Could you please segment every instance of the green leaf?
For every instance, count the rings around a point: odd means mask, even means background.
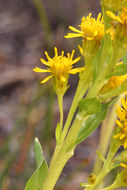
[[[90,115],[87,120],[83,124],[80,130],[76,140],[76,144],[78,144],[85,140],[91,133],[95,131],[95,130],[101,123],[105,118],[109,107],[113,105],[117,98],[114,99],[108,102],[101,105],[101,112],[94,114]]]
[[[105,159],[104,156],[101,154],[102,153],[97,150],[96,152],[100,159],[104,162],[105,162]]]
[[[108,76],[108,78],[112,76],[119,76],[127,74],[127,64],[123,63],[124,64],[121,64],[117,66],[116,67],[115,71]]]
[[[35,138],[34,145],[34,149],[36,161],[36,167],[38,168],[42,165],[43,159],[43,152],[40,144],[38,138]]]
[[[34,147],[34,149],[36,161],[37,168],[31,177],[28,181],[26,185],[25,190],[41,190],[42,186],[47,174],[48,168],[47,164],[43,156],[43,152],[40,144],[37,138],[35,138]]]
[[[86,115],[91,115],[89,114],[97,113],[101,111],[101,104],[99,99],[95,98],[83,98],[79,103],[79,112],[83,112],[84,111]]]
[[[61,140],[61,130],[60,123],[58,123],[56,128],[55,135],[56,139],[56,143],[57,145],[60,144]]]

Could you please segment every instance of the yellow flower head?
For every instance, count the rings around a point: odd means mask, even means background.
[[[114,21],[113,24],[116,25],[125,25],[123,26],[127,27],[127,8],[125,7],[123,7],[122,10],[119,15],[115,15],[113,12],[109,11],[106,12],[109,17]]]
[[[123,145],[124,149],[127,148],[127,98],[126,101],[123,97],[121,101],[123,107],[119,107],[117,104],[117,108],[116,112],[119,119],[120,120],[116,120],[116,123],[119,128],[119,132],[114,136],[115,140],[117,137],[121,142]]]
[[[117,55],[118,53],[119,52],[121,56],[120,59],[127,51],[127,8],[123,7],[119,12],[118,16],[117,14],[116,16],[113,12],[109,11],[106,11],[107,15],[112,19],[112,24],[111,28],[109,28],[107,32],[111,32],[112,36],[113,43],[114,49],[114,50],[117,51]]]
[[[69,26],[70,30],[74,31],[76,33],[68,33],[68,35],[64,37],[66,38],[81,37],[83,37],[83,39],[88,40],[95,40],[100,42],[104,35],[104,31],[103,16],[102,18],[101,13],[99,13],[97,19],[91,17],[92,14],[90,12],[89,15],[87,17],[83,17],[81,21],[81,25],[78,26],[82,29],[80,30],[79,30],[71,26]]]
[[[119,87],[121,84],[122,86],[122,84],[125,80],[126,78],[127,80],[127,75],[123,75],[121,76],[113,76],[109,79],[108,83],[104,85],[103,89],[101,91],[102,95],[103,94],[110,91],[115,89]]]
[[[84,67],[80,68],[73,68],[73,64],[74,64],[80,60],[80,57],[77,57],[77,58],[73,60],[74,53],[75,51],[73,50],[71,54],[69,53],[67,53],[67,56],[64,56],[64,51],[62,51],[61,55],[58,55],[57,49],[55,46],[54,50],[55,52],[55,56],[52,58],[51,59],[46,51],[45,54],[46,56],[48,61],[46,61],[43,59],[42,58],[40,59],[42,63],[49,67],[46,69],[41,69],[37,67],[33,69],[35,72],[44,73],[46,72],[51,74],[43,80],[42,79],[41,83],[45,83],[46,82],[51,78],[55,79],[54,80],[54,83],[57,83],[58,88],[64,89],[62,88],[66,86],[67,85],[68,79],[69,74],[75,74],[84,70]]]
[[[119,76],[112,76],[108,81],[103,87],[101,90],[101,94],[107,93],[108,92],[117,88],[121,85],[122,85],[122,84],[127,78],[127,74]],[[123,64],[122,60],[121,63],[120,61],[117,65]]]

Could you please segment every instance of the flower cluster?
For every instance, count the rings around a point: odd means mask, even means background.
[[[71,30],[76,33],[67,33],[69,34],[65,36],[65,38],[82,37],[83,37],[84,40],[93,40],[98,41],[100,42],[104,35],[104,29],[103,18],[101,14],[102,13],[99,13],[97,19],[91,17],[92,15],[90,12],[89,15],[87,17],[83,17],[81,21],[81,24],[78,26],[82,29],[80,30],[79,30],[71,26],[69,26],[70,30]]]
[[[123,97],[121,101],[123,107],[119,107],[117,104],[117,108],[116,112],[119,119],[119,121],[117,118],[116,122],[118,127],[119,127],[119,132],[113,137],[116,139],[118,138],[121,142],[125,150],[126,147],[127,149],[127,98],[126,101]]]
[[[120,49],[121,53],[122,56],[126,51],[127,53],[127,9],[126,7],[122,7],[122,9],[120,10],[118,15],[117,15],[110,11],[106,11],[107,15],[112,19],[112,25],[110,29],[108,31],[109,33],[110,31],[113,37],[113,45],[116,52],[116,49]]]
[[[85,68],[84,67],[80,68],[73,68],[73,65],[80,60],[80,57],[78,57],[75,59],[73,59],[74,53],[75,51],[73,50],[71,54],[69,53],[67,53],[67,56],[64,56],[64,51],[62,51],[61,55],[58,55],[58,52],[56,47],[54,48],[55,54],[56,55],[52,58],[51,59],[46,51],[45,54],[47,58],[48,61],[46,61],[43,59],[42,58],[40,59],[42,63],[49,67],[46,69],[41,69],[37,67],[33,69],[35,72],[44,73],[46,72],[51,74],[43,80],[42,79],[41,83],[45,83],[46,82],[51,78],[53,78],[54,83],[54,87],[56,87],[62,90],[65,90],[67,86],[68,78],[69,74],[75,74],[79,72],[84,71]]]

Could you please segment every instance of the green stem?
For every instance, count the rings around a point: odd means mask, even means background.
[[[55,161],[55,165],[54,162],[51,162],[49,169],[48,174],[42,188],[42,190],[53,190],[54,187],[56,183],[59,176],[68,160],[73,156],[74,152],[75,145],[74,147],[71,147],[71,145],[74,145],[75,140],[77,136],[84,118],[79,116],[80,117],[76,117],[76,119],[75,119],[67,137],[64,143],[65,144],[62,144],[59,150],[59,152],[56,151],[55,154],[56,154]]]
[[[114,140],[112,140],[108,154],[106,161],[105,161],[102,169],[96,179],[95,183],[91,186],[91,190],[92,190],[98,186],[105,176],[109,173],[112,168],[112,160],[117,151],[120,146],[119,144],[115,143],[114,144]]]
[[[90,69],[86,69],[84,72],[84,79],[82,76],[83,80],[81,79],[80,78],[79,82],[74,98],[70,109],[68,115],[64,128],[62,134],[62,142],[63,142],[65,138],[69,128],[72,121],[73,116],[77,108],[78,104],[81,99],[85,94],[89,86],[89,84],[91,80],[91,71]]]
[[[111,137],[112,134],[115,126],[116,117],[116,113],[115,108],[116,110],[116,104],[119,105],[121,105],[121,98],[126,96],[124,95],[126,94],[121,94],[119,98],[115,104],[109,112],[107,118],[103,123],[102,128],[101,126],[101,131],[99,145],[98,149],[105,158],[106,152],[107,154],[107,149],[108,149]],[[102,162],[98,156],[97,158],[94,166],[94,170],[93,170],[95,174],[99,174],[97,173],[99,172],[101,168]],[[108,126],[107,128],[107,124],[108,122]]]
[[[118,188],[113,184],[105,188],[99,190],[112,190]]]
[[[62,94],[58,94],[57,96],[58,98],[58,102],[60,114],[60,125],[62,131],[63,123],[63,95]]]

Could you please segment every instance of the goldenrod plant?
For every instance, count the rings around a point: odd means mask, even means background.
[[[56,145],[49,167],[44,158],[41,146],[37,138],[35,138],[35,145],[34,149],[37,168],[29,180],[26,185],[25,190],[53,190],[58,179],[64,167],[68,161],[74,154],[76,146],[87,138],[103,121],[106,117],[111,106],[114,106],[116,110],[116,116],[114,112],[110,113],[112,118],[116,120],[115,125],[110,119],[110,124],[106,123],[107,131],[111,137],[107,143],[109,145],[109,149],[107,152],[107,156],[98,151],[97,152],[98,158],[102,162],[101,167],[95,163],[97,170],[95,169],[89,176],[88,183],[81,183],[82,189],[91,190],[111,190],[120,187],[127,187],[127,116],[127,99],[122,97],[122,105],[116,105],[119,101],[120,95],[126,93],[127,89],[127,0],[101,0],[102,12],[98,14],[97,19],[93,17],[91,13],[86,17],[83,17],[78,27],[69,26],[70,31],[64,38],[81,38],[82,45],[77,44],[81,56],[74,59],[74,55],[75,49],[65,55],[63,50],[59,55],[57,48],[54,48],[55,54],[53,58],[50,57],[46,51],[45,54],[48,60],[40,59],[41,61],[47,68],[43,69],[36,67],[33,70],[40,73],[50,73],[47,77],[41,81],[42,84],[47,82],[50,78],[52,81],[52,85],[57,96],[60,113],[60,120],[56,127],[55,133]],[[75,74],[79,73],[79,79],[77,87],[65,124],[63,125],[64,116],[63,109],[63,98],[67,90],[69,90],[68,80],[70,74]],[[117,169],[117,175],[110,185],[105,183],[105,177],[112,172],[113,169]],[[74,68],[74,64],[78,63],[81,57],[83,58],[84,62],[84,66]],[[122,145],[123,150],[121,153],[117,152]],[[108,126],[114,130],[112,135],[112,130],[108,130]],[[77,113],[75,117],[74,116],[75,111]],[[106,136],[106,132],[102,135]]]

